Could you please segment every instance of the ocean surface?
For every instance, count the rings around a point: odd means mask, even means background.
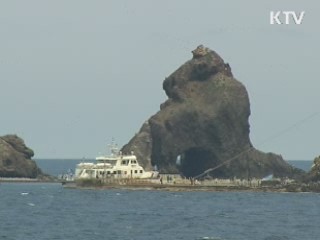
[[[56,239],[71,240],[129,239],[140,240],[160,239],[167,240],[175,239],[192,240],[205,239],[230,240],[320,240],[320,230],[319,226],[320,218],[320,194],[314,193],[270,193],[226,192],[173,192],[142,190],[92,190],[64,189],[60,184],[44,183],[0,183],[0,240],[52,240]],[[70,161],[76,160],[38,160],[39,165],[50,174],[59,173],[69,168],[74,168]]]

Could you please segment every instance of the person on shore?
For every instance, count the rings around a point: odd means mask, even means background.
[[[194,184],[194,178],[191,177],[190,180],[192,187]]]

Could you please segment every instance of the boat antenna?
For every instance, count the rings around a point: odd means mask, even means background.
[[[112,143],[108,144],[109,150],[110,148],[111,155],[113,156],[118,154],[118,146],[115,142],[114,138],[112,136],[111,142]]]

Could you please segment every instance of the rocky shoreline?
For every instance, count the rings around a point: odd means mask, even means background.
[[[46,176],[48,177],[34,178],[27,178],[21,177],[23,178],[15,177],[0,177],[0,183],[62,183],[61,181],[56,178],[51,176]]]
[[[311,192],[320,193],[320,183],[311,183],[307,184],[303,183],[299,183],[281,184],[273,185],[273,183],[256,186],[240,186],[232,185],[228,186],[208,185],[204,185],[200,183],[195,185],[187,184],[163,184],[152,182],[125,182],[103,183],[100,181],[92,180],[87,181],[81,181],[63,182],[62,184],[64,188],[79,189],[102,190],[112,189],[129,190],[148,190],[163,191],[186,192],[195,192],[199,191],[212,192],[289,192],[296,193]]]
[[[22,183],[26,184],[35,183],[61,184],[64,188],[69,189],[98,190],[108,190],[117,189],[122,190],[161,191],[184,192],[254,192],[283,193],[306,193],[311,192],[316,193],[320,193],[320,182],[312,183],[299,183],[281,184],[273,185],[272,183],[258,186],[250,186],[232,185],[228,186],[210,185],[198,183],[194,185],[183,183],[185,184],[163,184],[152,182],[127,182],[105,183],[96,180],[80,181],[64,181],[54,178],[0,178],[0,183]]]
[[[240,187],[212,186],[194,186],[188,185],[190,186],[182,185],[114,185],[92,186],[78,186],[73,183],[67,183],[63,186],[66,188],[73,189],[99,190],[115,189],[126,190],[142,190],[149,191],[147,190],[162,191],[185,192],[198,192],[202,191],[207,192],[263,192],[286,193],[284,192],[290,193],[305,193],[309,192],[320,193],[320,187],[319,183],[316,187],[310,187],[303,185],[291,185],[284,187],[260,187],[256,188],[248,187]]]

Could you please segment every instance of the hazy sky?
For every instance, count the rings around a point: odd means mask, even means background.
[[[0,1],[0,135],[18,133],[35,152],[35,158],[91,158],[104,151],[113,136],[121,146],[125,144],[139,129],[143,122],[158,111],[160,105],[166,98],[162,86],[163,79],[192,57],[191,51],[199,44],[204,44],[217,52],[231,65],[234,76],[246,86],[251,101],[250,136],[253,144],[262,151],[279,153],[286,159],[311,159],[320,154],[320,103],[319,99],[320,81],[320,46],[320,4],[315,1],[225,1],[172,1],[132,1],[81,1],[77,0],[21,1]],[[306,11],[302,25],[269,25],[270,10],[283,10]]]

